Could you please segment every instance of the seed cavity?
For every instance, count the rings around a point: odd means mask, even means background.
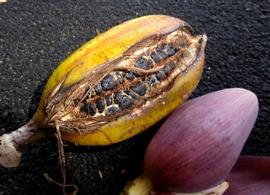
[[[109,74],[104,77],[101,82],[96,85],[93,92],[95,95],[87,98],[94,98],[94,103],[86,103],[86,99],[80,110],[86,114],[95,115],[98,113],[105,113],[105,116],[111,116],[120,111],[120,110],[124,110],[129,109],[133,106],[135,101],[141,96],[145,95],[147,91],[147,87],[155,85],[166,79],[169,74],[177,67],[173,62],[168,63],[160,70],[142,78],[141,82],[139,82],[132,84],[133,80],[136,79],[136,73],[129,71],[125,72],[121,71],[116,71]],[[105,92],[114,89],[118,84],[124,83],[125,79],[130,80],[131,84],[130,88],[123,89],[121,90],[105,96],[104,98],[100,98],[96,99],[94,96],[98,94],[107,93],[109,92]],[[75,106],[79,104],[79,100],[75,99],[73,102]],[[173,48],[167,46],[163,46],[168,50]],[[144,60],[144,58],[140,58]],[[145,63],[144,62],[139,63]]]
[[[176,63],[172,60],[169,62],[162,63],[163,68],[157,63],[159,63],[167,58],[172,56],[176,54],[179,49],[174,47],[170,44],[160,44],[155,50],[145,55],[138,57],[133,66],[145,70],[141,72],[138,70],[115,70],[111,72],[102,79],[100,83],[96,84],[92,89],[91,87],[91,92],[86,92],[92,94],[87,96],[87,104],[86,102],[80,107],[81,112],[92,115],[99,116],[114,116],[115,114],[131,108],[135,105],[139,106],[143,101],[139,100],[149,92],[149,97],[152,97],[152,94],[158,94],[150,88],[156,84],[157,85],[165,80],[176,68]],[[73,101],[74,106],[81,104],[78,98]],[[182,58],[186,58],[184,51],[181,51],[180,56]],[[146,71],[154,68],[158,68],[157,71],[149,71],[149,73]],[[184,68],[180,65],[181,70]]]

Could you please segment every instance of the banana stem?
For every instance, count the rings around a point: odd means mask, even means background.
[[[2,135],[0,138],[0,165],[9,168],[18,166],[19,163],[21,158],[22,153],[30,144],[43,138],[46,137],[46,133],[41,129],[37,128],[33,120],[30,120],[29,122],[15,131],[11,132],[12,133]]]
[[[207,195],[211,194],[216,195],[221,195],[226,191],[229,186],[228,182],[225,181],[218,185],[212,188],[204,190],[199,192],[189,193],[182,193],[168,192],[162,193],[164,192],[153,192],[153,187],[152,183],[146,176],[142,175],[141,175],[132,181],[127,183],[127,184],[123,190],[120,194],[121,195],[147,195],[154,194],[159,195],[157,194],[175,195]]]

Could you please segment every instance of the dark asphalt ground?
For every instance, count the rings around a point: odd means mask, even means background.
[[[193,26],[199,34],[205,32],[209,38],[205,71],[202,79],[193,97],[216,90],[232,87],[241,87],[251,90],[259,96],[260,109],[259,116],[253,131],[244,149],[242,154],[265,155],[270,155],[270,54],[270,1],[237,1],[233,0],[215,1],[196,0],[188,1],[172,1],[138,0],[128,1],[120,0],[116,1],[104,0],[99,1],[49,0],[45,1],[37,0],[9,0],[6,4],[0,4],[0,134],[14,130],[31,118],[37,106],[45,82],[56,66],[73,51],[85,42],[96,35],[96,28],[101,32],[124,21],[142,15],[162,13],[182,18]],[[69,167],[69,178],[74,183],[80,183],[81,194],[113,195],[119,193],[126,179],[138,174],[144,149],[154,131],[152,130],[123,143],[108,147],[98,148],[89,148],[79,152],[71,148],[65,149]],[[42,173],[46,173],[55,178],[59,178],[60,174],[57,157],[56,140],[44,140],[34,145],[24,156],[20,167],[8,170],[0,166],[0,195],[29,194],[61,194],[60,190],[56,187],[47,183]]]

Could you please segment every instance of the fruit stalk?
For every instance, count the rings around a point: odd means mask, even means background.
[[[48,135],[48,131],[46,132],[39,128],[38,129],[32,119],[28,123],[14,131],[10,133],[2,135],[0,138],[0,165],[10,168],[11,167],[15,167],[19,164],[21,157],[23,151],[31,144],[47,136]]]

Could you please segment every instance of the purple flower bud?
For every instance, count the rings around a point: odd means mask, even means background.
[[[247,90],[238,88],[233,88],[215,92],[190,100],[173,112],[154,137],[147,148],[144,161],[144,173],[153,183],[154,189],[176,192],[198,192],[215,186],[221,183],[227,176],[238,158],[241,151],[248,137],[257,117],[258,111],[258,101],[256,95]]]

